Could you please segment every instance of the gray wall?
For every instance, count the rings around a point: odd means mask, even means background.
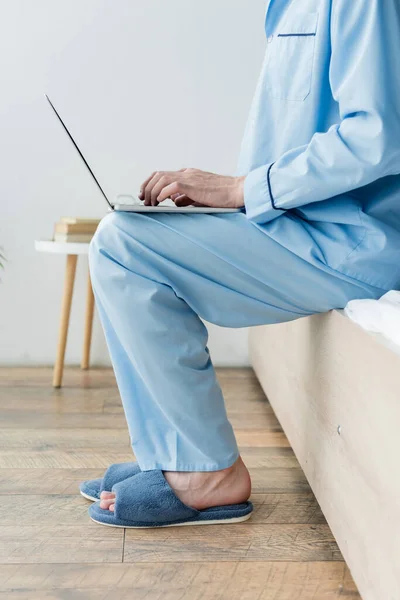
[[[2,16],[0,22],[0,241],[8,258],[0,289],[0,364],[51,363],[54,357],[64,270],[64,257],[35,253],[32,241],[52,236],[53,222],[63,215],[101,217],[105,212],[104,202],[44,100],[45,91],[51,96],[72,130],[110,196],[136,191],[141,181],[154,169],[172,169],[191,166],[228,174],[234,172],[241,138],[264,50],[263,12],[265,0],[144,0],[0,0]],[[216,364],[239,365],[247,363],[247,331],[233,331],[210,327],[210,348]],[[69,363],[78,363],[80,358],[87,262],[82,258],[78,269],[67,357]],[[94,331],[93,358],[97,364],[108,364],[107,352],[98,321]]]

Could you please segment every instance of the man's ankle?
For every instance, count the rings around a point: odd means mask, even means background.
[[[200,510],[220,505],[238,504],[247,501],[251,492],[251,481],[249,472],[240,457],[237,462],[230,467],[219,471],[201,472],[165,472],[164,474],[168,483],[182,502]]]

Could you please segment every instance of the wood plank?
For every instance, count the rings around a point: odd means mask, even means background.
[[[263,402],[260,408],[257,402],[253,410],[254,404],[249,406],[246,400],[243,400],[242,405],[236,405],[232,408],[230,401],[225,402],[229,419],[234,429],[239,429],[243,430],[250,429],[263,429],[267,431],[282,431],[282,428],[272,409],[270,404]],[[123,409],[121,403],[110,408],[110,405],[106,403],[102,417],[112,416],[121,418],[121,424],[125,424],[125,419]],[[79,427],[78,423],[76,426]]]
[[[72,412],[66,407],[49,406],[49,409],[35,410],[7,409],[2,406],[1,419],[2,428],[13,429],[69,429],[121,429],[127,431],[126,420],[122,408],[111,412],[101,412],[95,409],[92,413],[88,407],[84,412],[77,411]],[[274,413],[257,414],[242,412],[232,412],[228,411],[228,417],[233,427],[245,430],[257,430],[261,428],[270,431],[283,431]]]
[[[234,393],[225,393],[224,396],[227,411],[231,416],[238,415],[269,415],[274,416],[273,410],[263,392],[260,396],[258,391],[253,398],[249,398],[247,394],[245,397],[238,396]],[[109,413],[117,412],[122,414],[123,410],[119,396],[111,399],[104,394],[104,412]],[[87,395],[91,398],[91,393]]]
[[[40,386],[46,387],[51,383],[53,372],[53,367],[10,367],[0,367],[0,385],[7,387],[11,385],[19,385],[31,387]],[[115,378],[112,368],[93,367],[87,372],[82,371],[79,367],[66,367],[65,371],[64,388],[77,386],[87,388],[91,386],[96,387],[101,383],[101,387],[109,386],[116,387]],[[221,386],[234,384],[236,386],[244,386],[240,389],[259,388],[259,383],[252,368],[217,368],[217,376]]]
[[[84,525],[89,525],[88,507],[90,506],[90,502],[86,500],[76,490],[75,495],[38,495],[33,494],[9,495],[7,503],[0,504],[0,538],[2,535],[2,528],[5,526],[10,526],[14,525],[16,531],[33,524],[37,525],[50,527],[55,524],[58,526],[75,525],[81,524]]]
[[[234,381],[235,383],[241,380],[245,382],[246,386],[254,383],[256,385],[260,385],[252,367],[242,367],[238,368],[234,367],[218,367],[216,371],[218,379],[221,385],[223,385],[225,379],[228,383]]]
[[[43,388],[47,389],[51,385],[53,373],[53,367],[0,367],[0,387],[8,388],[18,386],[32,388]],[[65,369],[63,384],[63,390],[77,388],[82,390],[91,389],[96,389],[115,388],[115,379],[112,369],[94,368],[87,371],[83,371],[78,367],[70,367]]]
[[[19,563],[49,563],[94,563],[98,562],[107,563],[122,562],[124,530],[115,528],[101,527],[87,519],[87,523],[77,524],[60,525],[54,522],[50,525],[26,525],[22,526],[14,525],[0,527],[0,563],[6,564]]]
[[[251,520],[255,523],[282,524],[326,524],[325,518],[313,494],[309,493],[293,494],[253,494],[251,499],[254,505],[254,512]]]
[[[77,495],[80,481],[97,478],[102,476],[104,469],[99,468],[95,469],[37,469],[33,468],[17,469],[3,469],[0,469],[0,495],[19,494],[29,496],[33,494],[50,495],[50,494],[73,495]]]
[[[106,468],[110,463],[130,461],[134,458],[130,448],[128,431],[119,429],[85,429],[48,429],[44,430],[22,429],[4,429],[0,438],[0,468],[90,468]],[[243,456],[246,456],[246,447],[259,448],[290,448],[289,443],[284,433],[280,432],[260,430],[236,430],[239,447],[243,448]]]
[[[2,427],[13,428],[105,428],[109,429],[114,427],[126,429],[126,423],[119,393],[115,387],[111,394],[109,389],[87,389],[57,390],[46,388],[14,387],[10,389],[0,388],[0,398],[2,409]],[[235,392],[226,394],[226,403],[228,414],[233,426],[243,429],[256,429],[281,430],[280,425],[262,391],[258,390],[257,395],[258,399],[249,400],[248,396],[238,397]]]
[[[103,600],[110,598],[121,600],[221,600],[337,600],[344,598],[360,599],[347,567],[339,562],[290,563],[286,562],[249,562],[241,563],[224,561],[220,563],[147,563],[104,565],[91,564],[87,565],[64,564],[50,565],[0,565],[0,598],[12,598],[16,600],[66,599]]]
[[[62,415],[79,413],[92,414],[102,414],[106,402],[107,390],[83,390],[78,388],[67,393],[62,389],[57,390],[46,388],[23,387],[22,386],[10,388],[0,387],[0,400],[2,410],[9,411],[15,414],[16,425],[20,417],[25,411],[36,412],[42,414],[62,414]]]
[[[54,404],[59,407],[64,405],[69,411],[76,409],[80,412],[84,412],[85,408],[89,411],[99,410],[109,412],[121,410],[121,401],[112,369],[94,369],[84,373],[79,369],[69,368],[65,369],[65,384],[63,388],[55,390],[51,387],[52,369],[46,368],[0,368],[0,397],[4,408],[26,409],[22,402],[14,403],[14,399],[29,400],[31,407],[37,410],[51,410]],[[252,369],[219,369],[217,373],[224,395],[228,409],[233,412],[237,411],[245,413],[272,414],[273,412],[266,399],[263,391]]]
[[[262,430],[242,430],[240,429],[235,431],[237,442],[240,447],[246,446],[255,447],[283,447],[281,448],[290,447],[289,441],[283,431],[274,432]]]
[[[126,460],[120,462],[129,462],[133,459],[131,455],[119,457],[115,455],[83,455],[79,453],[71,458],[73,462],[81,464],[79,468],[26,468],[26,464],[34,464],[34,459],[27,453],[22,458],[25,468],[6,468],[0,469],[0,495],[19,494],[76,494],[79,486],[80,481],[101,477],[108,466],[113,462],[119,462],[115,459],[121,458]],[[280,493],[309,492],[310,488],[304,474],[300,468],[262,468],[250,468],[253,493]],[[83,468],[82,463],[100,463],[93,467]],[[70,455],[65,455],[63,462],[67,462],[71,459]],[[60,453],[54,458],[57,465],[60,461]]]
[[[127,529],[125,539],[124,562],[179,562],[194,561],[201,562],[226,561],[330,561],[343,560],[334,538],[327,525],[277,524],[260,524],[249,521],[235,526],[224,526],[216,525],[168,528],[152,530],[141,530]]]
[[[276,468],[280,469],[301,468],[293,451],[290,447],[253,447],[245,446],[240,448],[241,454],[248,468],[253,469],[267,469]]]
[[[300,561],[343,560],[327,524],[279,524],[257,523],[257,516],[254,520],[234,527],[213,526],[157,529],[153,530],[126,530],[124,557],[125,562],[145,562],[152,561],[163,562],[192,561],[205,562],[227,560],[256,561]],[[103,527],[90,522],[86,512],[88,506],[80,505],[72,499],[64,506],[66,510],[61,523],[55,523],[52,517],[61,512],[53,497],[52,504],[48,503],[50,514],[46,516],[46,503],[39,503],[42,514],[32,508],[30,514],[35,514],[42,523],[38,525],[4,525],[0,527],[0,563],[120,562],[122,556],[123,530]]]
[[[300,469],[267,469],[250,469],[250,472],[252,480],[252,487],[253,493],[282,493],[305,492],[309,492],[310,490],[309,484],[302,470]]]
[[[101,469],[104,471],[109,465],[114,463],[129,462],[135,459],[132,452],[128,451],[113,452],[106,450],[103,452],[87,448],[75,451],[67,449],[62,451],[43,450],[41,451],[26,450],[20,451],[16,450],[4,451],[0,451],[0,468],[5,469],[13,469],[22,470],[27,468],[36,469]],[[294,468],[291,463],[295,464],[295,459],[291,457],[268,455],[264,457],[256,454],[250,453],[248,448],[243,448],[241,453],[249,469],[253,469],[253,465],[260,468],[268,468],[275,463],[285,465],[286,462],[289,468]],[[300,473],[296,478],[304,480],[304,476]]]
[[[33,524],[50,526],[55,523],[59,525],[67,525],[88,524],[89,520],[87,512],[90,503],[81,496],[76,488],[74,494],[19,494],[7,494],[7,502],[0,503],[0,535],[3,526],[14,525],[18,528]],[[252,499],[255,509],[251,519],[251,523],[292,524],[325,524],[325,520],[312,494],[306,493],[302,494],[252,494]]]
[[[75,469],[82,469],[82,473],[78,473],[77,477],[85,476],[84,469],[97,469],[95,477],[101,476],[104,469],[114,462],[132,461],[135,457],[129,452],[115,453],[105,447],[104,451],[95,451],[86,453],[69,451],[62,454],[56,451],[17,451],[4,452],[3,457],[0,452],[0,463],[5,470],[3,474],[3,482],[6,478],[9,485],[14,486],[13,482],[18,481],[23,477],[31,478],[35,481],[44,477],[56,477],[57,466],[62,462],[66,472],[73,470],[75,463]],[[247,465],[251,470],[260,469],[258,480],[262,477],[262,469],[300,469],[299,464],[291,448],[270,447],[266,448],[259,447],[257,448],[245,447],[241,449],[241,453]],[[29,465],[34,469],[30,474],[24,472]],[[46,475],[46,467],[53,469],[52,474]],[[270,473],[264,473],[267,481],[270,477]],[[0,478],[2,477],[2,473],[0,468]],[[27,480],[26,485],[31,486]],[[2,490],[0,486],[0,495]]]
[[[17,448],[19,449],[38,450],[75,449],[73,450],[92,448],[90,449],[120,448],[129,449],[130,443],[128,432],[118,429],[96,430],[83,428],[81,429],[67,430],[53,429],[7,429],[2,432],[0,438],[0,450]]]
[[[32,410],[21,411],[7,410],[5,409],[1,411],[1,425],[2,429],[28,429],[30,428],[41,429],[120,429],[126,431],[127,427],[125,418],[123,412],[117,413],[90,413],[90,411],[83,413],[58,412],[49,410],[48,412],[30,411]]]
[[[109,452],[105,450],[85,448],[75,450],[67,448],[63,450],[31,450],[27,449],[21,450],[6,450],[0,451],[0,469],[79,469],[85,468],[90,469],[100,469],[100,473],[106,469],[110,464],[133,461],[134,457],[131,451],[117,451]]]
[[[271,432],[284,433],[279,422],[275,415],[266,413],[264,414],[240,413],[231,412],[228,408],[228,417],[234,429],[237,431],[239,430],[243,432],[247,431],[259,430],[261,429],[265,431]]]

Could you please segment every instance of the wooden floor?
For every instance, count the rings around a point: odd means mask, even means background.
[[[225,394],[229,415],[236,432],[242,455],[252,474],[255,511],[251,520],[238,525],[176,528],[153,530],[127,530],[102,527],[90,521],[87,514],[88,503],[78,494],[78,483],[84,479],[99,477],[110,463],[132,460],[126,426],[114,378],[111,370],[94,370],[86,373],[75,369],[66,371],[63,390],[54,391],[51,387],[51,371],[47,369],[0,369],[0,512],[0,598],[26,599],[199,600],[333,600],[337,598],[360,598],[341,554],[285,436],[252,372],[248,370],[219,370],[218,375]]]

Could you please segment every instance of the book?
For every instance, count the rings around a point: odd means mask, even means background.
[[[55,233],[53,238],[55,242],[68,243],[89,243],[94,235],[90,233],[80,233],[76,234],[64,233]]]
[[[70,224],[72,225],[77,224],[85,224],[89,225],[98,224],[100,221],[100,219],[85,218],[75,217],[61,217],[60,222]]]
[[[80,222],[75,224],[63,222],[59,222],[55,224],[55,233],[64,234],[94,234],[98,226],[99,221],[91,223],[86,223]]]

